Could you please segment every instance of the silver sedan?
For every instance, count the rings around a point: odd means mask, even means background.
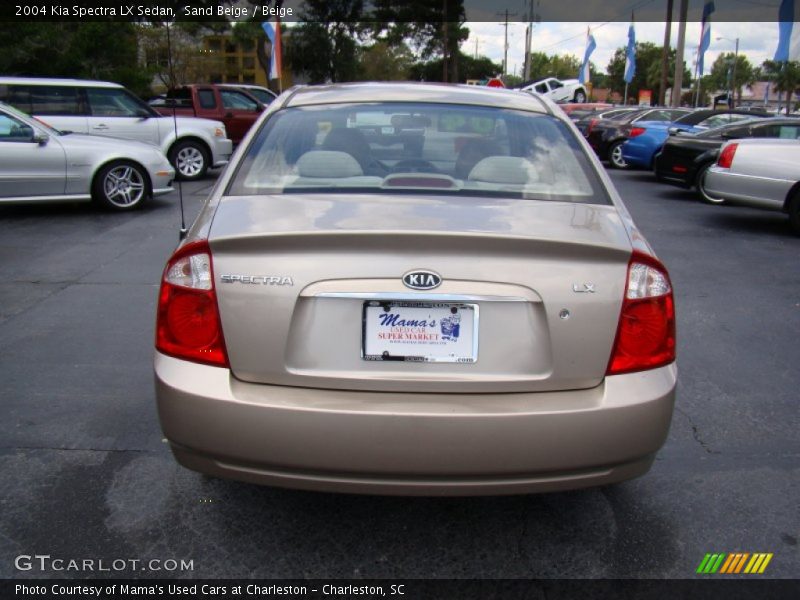
[[[138,207],[148,198],[171,192],[175,172],[164,154],[155,146],[139,142],[64,132],[59,131],[0,102],[0,203],[20,203],[66,201],[76,202],[93,200],[103,207],[114,210],[131,210]]]
[[[721,149],[717,164],[710,168],[705,178],[705,188],[712,195],[723,199],[727,203],[788,213],[793,230],[800,233],[800,139],[746,139],[729,142]]]

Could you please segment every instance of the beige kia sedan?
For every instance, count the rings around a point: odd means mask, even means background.
[[[274,101],[247,137],[212,192],[187,237],[166,264],[158,304],[155,367],[158,408],[163,430],[179,463],[202,473],[275,486],[341,492],[413,495],[468,495],[530,493],[608,484],[645,474],[668,434],[676,385],[674,304],[669,274],[636,228],[599,162],[570,121],[551,101],[528,93],[466,86],[369,83],[293,88]]]

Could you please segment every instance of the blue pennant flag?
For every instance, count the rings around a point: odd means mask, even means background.
[[[636,70],[636,50],[635,31],[633,23],[630,24],[628,32],[628,45],[626,51],[626,59],[624,77],[624,81],[629,84],[634,78]]]
[[[704,73],[704,55],[710,46],[711,36],[711,30],[710,15],[714,12],[715,7],[713,2],[709,2],[704,5],[701,30],[700,42],[698,52],[697,64],[698,76],[702,76]]]
[[[778,15],[779,25],[779,36],[778,45],[774,57],[774,61],[783,62],[793,60],[800,60],[800,27],[796,26],[795,19],[795,5],[794,0],[783,0],[780,6]]]
[[[590,66],[589,61],[592,53],[596,47],[596,43],[594,38],[589,32],[587,39],[587,44],[583,62],[580,70],[578,79],[581,84],[584,84],[590,81]]]

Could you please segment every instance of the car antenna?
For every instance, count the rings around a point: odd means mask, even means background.
[[[181,225],[180,223],[179,238],[180,241],[184,240],[188,232],[185,221],[185,216],[182,189],[182,184],[176,164],[175,166],[176,172],[176,178],[178,185]],[[168,65],[170,76],[170,81],[174,83],[175,79],[172,56],[172,51],[170,31],[170,23],[166,22],[167,38],[168,60]],[[173,97],[172,108],[173,124],[175,137],[176,141],[178,137],[176,111],[177,99]],[[166,95],[169,96],[169,89]]]

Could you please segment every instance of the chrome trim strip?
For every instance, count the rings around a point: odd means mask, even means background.
[[[378,300],[401,301],[409,300],[422,301],[465,302],[531,302],[531,300],[523,297],[515,296],[494,296],[484,295],[428,293],[422,292],[400,291],[398,292],[320,292],[312,295],[313,297],[338,298],[369,300]]]

